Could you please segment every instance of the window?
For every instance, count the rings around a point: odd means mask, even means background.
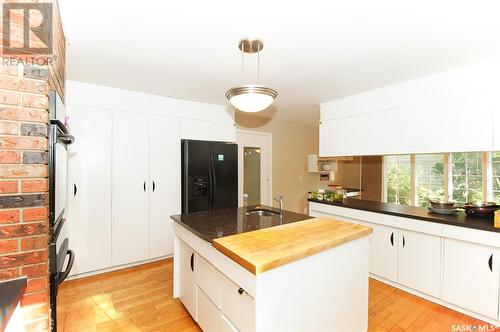
[[[429,198],[435,200],[444,200],[445,196],[445,171],[444,154],[427,154],[423,155],[415,155],[415,166],[416,188],[417,201],[415,205],[423,207],[427,207],[430,205],[427,199]]]
[[[458,203],[462,203],[480,201],[483,199],[483,190],[482,192],[483,180],[482,153],[478,152],[472,153],[450,153],[450,165],[451,179],[450,183],[451,199]]]
[[[410,157],[409,155],[401,155],[397,156],[384,156],[384,168],[385,190],[385,201],[389,203],[393,203],[407,205],[411,205],[411,192],[410,188],[411,184]]]
[[[500,204],[500,152],[493,152],[491,155],[491,168],[492,176],[491,174],[492,182],[492,198],[496,203]]]

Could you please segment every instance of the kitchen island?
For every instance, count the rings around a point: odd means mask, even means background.
[[[290,330],[366,331],[368,319],[368,236],[371,232],[371,228],[357,224],[326,218],[316,218],[287,211],[282,214],[270,207],[249,207],[199,212],[173,216],[175,233],[174,240],[174,297],[179,297],[192,316],[204,331],[267,331]]]

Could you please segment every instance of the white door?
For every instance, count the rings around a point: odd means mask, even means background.
[[[197,256],[194,251],[181,240],[179,240],[179,257],[178,255],[179,263],[179,297],[182,302],[195,321],[197,321],[196,303],[197,297],[197,287],[195,283],[195,272]]]
[[[67,108],[70,118],[70,131],[75,137],[75,141],[68,149],[68,189],[67,220],[64,226],[60,238],[68,237],[70,241],[70,248],[74,250],[77,256],[72,269],[72,274],[78,274],[101,269],[111,266],[111,200],[112,128],[113,124],[112,113],[104,110],[72,106]]]
[[[272,205],[272,195],[271,191],[272,185],[272,159],[272,133],[257,132],[237,130],[238,158],[238,189],[239,187],[238,202],[239,206],[264,204],[267,205]]]
[[[404,230],[400,230],[399,243],[399,260],[398,269],[399,273],[398,278],[399,283],[435,297],[439,297],[440,293],[441,269],[441,237],[415,232]]]
[[[443,300],[461,307],[494,319],[498,318],[499,265],[497,249],[490,247],[458,240],[444,238],[443,287]]]
[[[398,258],[397,245],[398,237],[397,230],[393,228],[376,224],[370,224],[368,225],[373,228],[373,232],[370,236],[370,272],[376,275],[392,281],[397,281],[398,265]]]
[[[180,201],[181,194],[180,181],[180,156],[179,121],[173,118],[151,117],[149,126],[150,158],[149,166],[150,170],[149,196],[150,220],[149,239],[150,237],[150,257],[154,258],[173,254],[173,222],[169,216],[180,213],[181,204]]]
[[[130,113],[120,113],[116,112],[114,118],[114,192],[112,249],[113,255],[113,265],[119,265],[149,259],[149,217],[148,212],[149,168],[148,116]]]

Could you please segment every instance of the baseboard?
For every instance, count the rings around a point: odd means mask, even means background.
[[[467,315],[478,319],[498,327],[500,326],[500,322],[490,318],[483,316],[479,314],[457,306],[434,297],[397,283],[372,274],[370,272],[369,276],[374,279],[384,283],[412,294],[443,306],[453,310]],[[482,330],[478,327],[477,331],[491,331],[489,330]]]
[[[115,271],[128,268],[145,264],[150,263],[157,261],[162,260],[173,257],[173,255],[165,255],[167,256],[163,256],[151,259],[139,261],[131,263],[120,265],[98,270],[86,272],[85,273],[77,274],[69,276],[66,280],[73,280],[94,276],[101,274]]]

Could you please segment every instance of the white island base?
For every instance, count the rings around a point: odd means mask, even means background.
[[[174,298],[179,297],[194,319],[204,331],[366,331],[368,322],[368,240],[366,236],[258,274],[251,273],[213,247],[210,243],[198,237],[175,222],[174,255]]]

